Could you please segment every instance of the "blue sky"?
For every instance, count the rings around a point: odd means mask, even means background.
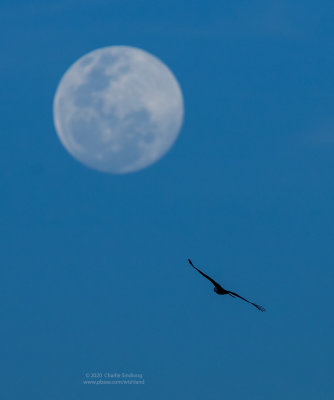
[[[0,7],[1,55],[1,158],[1,326],[2,348],[1,398],[6,399],[178,399],[229,398],[233,400],[332,399],[334,394],[332,379],[333,353],[333,248],[334,72],[332,2],[262,1],[182,1],[64,1],[52,2],[3,0]],[[180,82],[185,99],[185,119],[181,134],[171,151],[159,162],[140,172],[119,176],[100,173],[82,166],[66,152],[56,136],[52,118],[52,101],[58,83],[65,70],[82,55],[97,48],[111,45],[133,45],[156,55],[170,67]],[[144,386],[87,386],[82,383],[86,372],[143,373]],[[264,314],[240,300],[215,295],[212,286],[186,264],[187,257],[227,288],[268,308]]]

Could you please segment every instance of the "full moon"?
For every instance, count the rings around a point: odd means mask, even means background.
[[[59,83],[54,97],[53,110],[54,124],[61,143],[74,158],[91,168],[106,172],[119,174],[132,172],[146,167],[158,160],[171,148],[179,133],[183,122],[184,108],[182,92],[176,78],[167,66],[156,57],[141,49],[125,46],[112,46],[95,50],[78,59],[66,72]]]

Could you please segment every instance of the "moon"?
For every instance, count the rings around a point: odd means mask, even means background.
[[[169,68],[156,57],[141,49],[125,46],[110,46],[92,51],[77,60],[65,73],[60,81],[55,93],[53,105],[53,114],[56,131],[62,144],[73,157],[87,166],[97,170],[110,173],[121,174],[137,171],[150,165],[158,160],[171,148],[178,136],[182,125],[184,113],[184,103],[181,89],[175,77]]]

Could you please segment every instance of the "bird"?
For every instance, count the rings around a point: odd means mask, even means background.
[[[266,311],[265,308],[250,301],[246,299],[234,292],[225,289],[218,283],[200,270],[196,267],[194,265],[190,259],[188,257],[188,261],[191,266],[195,269],[203,276],[213,283],[215,292],[220,295],[229,295],[234,298],[237,297],[249,303],[255,307],[260,311],[262,312]]]

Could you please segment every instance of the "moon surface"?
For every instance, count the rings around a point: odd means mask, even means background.
[[[87,166],[105,172],[122,174],[136,171],[148,166],[158,160],[171,148],[179,133],[183,122],[184,106],[182,92],[176,79],[167,66],[154,56],[140,49],[126,46],[112,46],[95,50],[78,59],[66,72],[58,85],[54,99],[53,109],[54,123],[59,139],[71,155]]]

